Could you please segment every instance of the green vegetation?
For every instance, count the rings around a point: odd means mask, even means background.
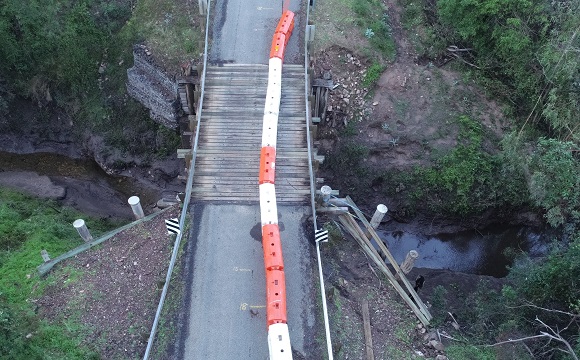
[[[580,218],[580,163],[573,153],[580,151],[580,147],[572,142],[563,142],[553,139],[540,138],[535,151],[532,155],[529,164],[531,197],[535,204],[545,210],[548,222],[555,227],[566,223],[568,219],[572,218],[576,219]]]
[[[391,26],[387,10],[381,0],[326,0],[317,2],[312,12],[312,19],[317,25],[315,41],[321,49],[336,45],[351,49],[356,53],[376,63],[384,64],[395,59],[396,51]],[[356,25],[354,29],[352,24]]]
[[[180,1],[151,1],[69,0],[25,1],[7,0],[0,5],[0,56],[3,60],[0,64],[0,116],[4,116],[11,101],[17,96],[29,98],[45,109],[53,109],[48,104],[55,105],[73,120],[77,137],[82,140],[87,131],[104,136],[107,143],[125,152],[163,155],[166,151],[158,143],[176,142],[178,137],[174,132],[163,131],[159,125],[152,121],[142,107],[127,96],[125,86],[127,69],[132,63],[132,48],[135,43],[145,43],[152,52],[159,63],[173,73],[178,71],[178,64],[197,57],[199,36],[194,30],[193,18],[196,10],[182,11],[191,7]]]
[[[37,276],[36,267],[42,262],[40,251],[44,248],[53,257],[72,249],[82,242],[72,225],[73,220],[79,218],[79,214],[67,208],[61,208],[52,202],[36,200],[20,194],[0,188],[0,260],[0,358],[5,359],[99,359],[82,341],[82,326],[73,320],[60,324],[49,324],[37,317],[34,302],[29,300],[40,296],[46,284],[52,282],[54,274],[43,280]],[[112,225],[99,220],[89,219],[91,231],[95,236],[108,230]],[[69,274],[68,281],[73,281],[81,274]]]
[[[491,208],[507,212],[527,204],[529,196],[523,168],[510,166],[503,153],[491,154],[485,150],[487,138],[484,130],[479,123],[466,116],[461,116],[456,119],[459,130],[457,136],[458,144],[454,148],[434,159],[434,165],[430,167],[417,167],[413,170],[400,172],[388,171],[379,174],[377,178],[383,186],[384,191],[391,196],[396,195],[399,190],[391,184],[403,184],[409,195],[405,200],[411,213],[417,212],[417,208],[456,217],[471,216]]]
[[[373,87],[377,82],[382,74],[384,67],[377,63],[373,63],[367,70],[363,79],[362,84],[364,87],[369,88]]]
[[[451,345],[446,350],[446,354],[450,360],[495,360],[496,356],[491,348],[478,347],[469,345]]]
[[[394,60],[396,54],[396,50],[394,42],[392,38],[392,31],[386,11],[382,2],[378,0],[359,0],[351,3],[352,8],[356,16],[355,22],[364,33],[365,36],[369,41],[372,50],[377,51],[390,61]]]

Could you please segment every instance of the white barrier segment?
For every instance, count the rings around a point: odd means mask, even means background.
[[[262,138],[262,147],[271,147],[276,148],[277,138],[277,122],[270,122],[264,121],[263,125]]]
[[[292,355],[291,346],[288,327],[287,324],[278,323],[280,324],[273,324],[268,327],[268,343],[270,358],[270,360],[292,360]]]
[[[259,184],[260,202],[261,224],[262,226],[270,224],[278,224],[278,216],[276,200],[275,189],[275,185],[269,183]]]
[[[265,100],[266,104],[267,102],[276,101],[280,101],[281,97],[281,88],[279,83],[270,82],[269,81]]]
[[[278,115],[280,106],[281,93],[280,93],[279,89],[276,85],[268,86],[267,96],[265,100],[264,115],[272,113],[273,114]],[[271,89],[275,89],[278,88],[278,90],[269,90]]]
[[[264,114],[263,117],[263,123],[267,123],[272,126],[275,127],[279,126],[278,125],[278,116],[277,116],[273,114]]]
[[[277,80],[279,84],[280,82],[281,84],[282,74],[282,60],[279,58],[275,57],[269,59],[269,78],[268,76],[269,81]]]

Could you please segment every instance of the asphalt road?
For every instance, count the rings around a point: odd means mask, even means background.
[[[182,334],[180,359],[240,359],[268,359],[267,330],[265,307],[265,280],[259,209],[259,205],[195,204],[191,210],[193,224],[190,234],[191,243],[187,252],[189,291],[187,331]],[[307,239],[313,237],[305,233],[304,224],[308,208],[301,206],[285,206],[280,209],[280,225],[285,267],[288,308],[288,322],[292,347],[296,359],[309,359],[318,358],[319,351],[316,342],[316,287],[313,282],[315,265],[315,259],[312,255],[312,245]]]
[[[223,61],[244,64],[268,64],[271,42],[275,28],[282,13],[283,0],[216,0],[213,16],[212,31],[212,46],[209,57],[210,61],[215,62]],[[295,24],[295,30],[288,44],[284,60],[288,63],[303,63],[302,53],[303,39],[300,35],[300,31],[303,27],[300,11],[301,0],[289,0],[288,9],[296,13]]]
[[[185,268],[188,288],[185,295],[186,313],[180,325],[180,339],[177,345],[176,358],[181,359],[225,360],[268,359],[267,328],[265,309],[266,291],[259,204],[198,204],[191,206],[192,225],[186,250]],[[317,308],[318,289],[316,279],[316,264],[311,226],[306,224],[311,211],[308,206],[278,206],[285,267],[290,337],[295,360],[322,358],[321,344],[316,344],[316,339],[323,338],[324,331],[319,323],[320,315]],[[267,64],[273,32],[281,14],[282,0],[217,0],[214,9],[210,61]],[[287,47],[286,60],[294,59],[299,63],[302,38],[299,30],[303,27],[299,16],[296,21],[294,34]],[[299,14],[300,0],[291,0],[289,8]]]

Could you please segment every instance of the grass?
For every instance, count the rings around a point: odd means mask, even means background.
[[[470,345],[452,345],[446,348],[446,352],[449,360],[495,360],[496,358],[493,348],[478,347]]]
[[[162,157],[173,153],[180,143],[180,137],[175,131],[166,129],[149,118],[148,111],[126,95],[126,71],[133,61],[133,44],[144,43],[152,53],[155,60],[170,75],[179,73],[181,63],[198,59],[200,54],[199,42],[202,38],[202,32],[198,29],[201,22],[196,6],[192,6],[184,0],[173,1],[163,0],[144,0],[136,2],[133,11],[120,11],[125,8],[109,10],[118,13],[117,22],[123,25],[111,30],[110,39],[102,61],[106,64],[104,73],[100,76],[99,87],[95,86],[87,90],[87,96],[70,102],[66,107],[81,133],[87,129],[103,135],[106,143],[123,153],[138,154],[147,157]],[[106,8],[100,10],[104,14],[108,12]]]
[[[37,277],[36,267],[41,264],[40,250],[46,249],[52,258],[83,243],[71,223],[81,215],[69,208],[61,208],[52,201],[36,200],[16,192],[0,188],[0,214],[3,220],[0,224],[0,239],[10,239],[0,242],[0,321],[2,325],[0,341],[0,359],[97,359],[97,355],[82,342],[83,326],[73,319],[54,324],[49,323],[39,318],[35,313],[35,306],[32,299],[40,297],[47,285],[66,278],[67,283],[78,281],[82,276],[81,272],[65,269],[50,275],[45,279]],[[111,228],[112,224],[92,219],[86,219],[95,237]]]
[[[386,10],[381,1],[377,0],[319,0],[312,14],[312,18],[317,27],[315,39],[315,46],[322,51],[333,45],[338,45],[352,50],[370,59],[374,62],[381,64],[394,60],[396,53],[394,41],[391,35],[391,28]]]
[[[368,68],[362,81],[362,85],[367,88],[369,88],[374,87],[374,86],[378,81],[384,69],[384,67],[378,63],[374,63]]]
[[[123,31],[127,34],[133,34],[145,42],[157,59],[169,70],[176,71],[181,63],[199,57],[200,50],[199,43],[202,38],[202,32],[195,28],[200,26],[201,21],[196,6],[192,6],[189,2],[184,1],[158,0],[143,0],[137,2],[131,18]]]

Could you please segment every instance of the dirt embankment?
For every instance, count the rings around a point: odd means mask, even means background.
[[[74,122],[66,112],[59,108],[50,104],[40,108],[30,100],[19,98],[11,103],[8,114],[0,118],[0,183],[5,186],[23,191],[35,196],[55,199],[84,213],[100,217],[131,218],[131,212],[126,202],[128,197],[135,195],[141,196],[144,207],[151,209],[160,198],[174,198],[176,194],[183,191],[184,184],[178,177],[184,161],[177,158],[175,153],[164,157],[154,156],[148,153],[132,155],[108,145],[101,136],[75,128]],[[155,134],[128,134],[132,138],[155,139]],[[151,143],[147,148],[153,153],[157,144]]]

